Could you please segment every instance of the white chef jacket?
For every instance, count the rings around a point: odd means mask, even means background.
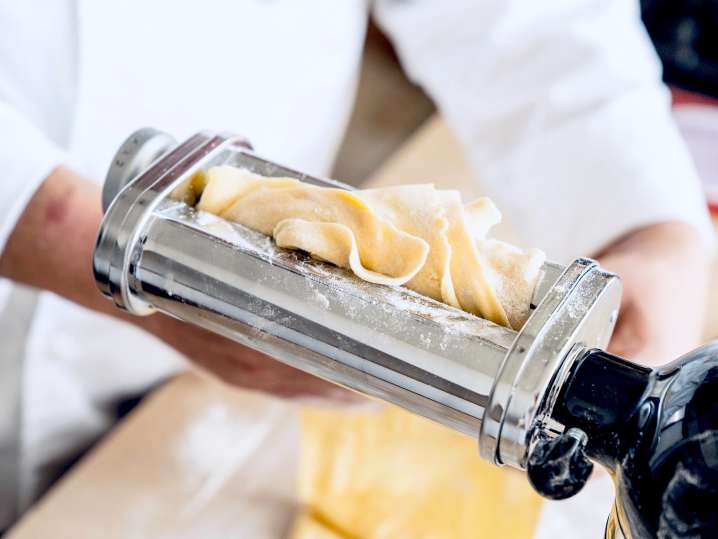
[[[148,125],[163,129],[181,139],[202,128],[234,131],[248,136],[261,154],[298,169],[321,175],[328,173],[352,107],[368,13],[373,10],[380,25],[393,40],[407,74],[430,94],[460,137],[488,195],[493,197],[527,244],[543,247],[554,260],[589,254],[634,227],[666,220],[682,220],[709,234],[704,202],[692,164],[670,118],[668,93],[660,81],[659,64],[641,26],[636,4],[625,0],[456,0],[445,2],[426,0],[312,0],[174,1],[105,3],[86,0],[0,0],[0,250],[31,195],[53,167],[64,163],[101,182],[116,146],[134,129]],[[138,391],[182,364],[177,354],[140,330],[85,310],[48,293],[42,293],[31,321],[23,356],[20,507],[33,498],[38,469],[104,430],[110,420],[109,405],[116,397]],[[12,304],[3,315],[12,318]]]

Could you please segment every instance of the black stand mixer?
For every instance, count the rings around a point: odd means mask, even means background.
[[[571,496],[583,486],[592,468],[590,458],[604,466],[613,476],[616,488],[616,501],[607,525],[606,536],[610,538],[699,538],[718,537],[718,346],[714,343],[703,347],[664,367],[652,370],[599,350],[590,351],[577,361],[562,388],[553,411],[553,418],[568,429],[558,438],[540,440],[528,458],[528,476],[537,491],[547,497],[559,499]]]
[[[478,439],[481,456],[498,465],[509,465],[525,471],[538,492],[551,499],[569,498],[584,486],[596,461],[613,475],[617,497],[605,531],[609,538],[718,538],[718,344],[705,346],[660,369],[650,370],[602,351],[611,336],[618,312],[621,288],[619,279],[588,259],[579,259],[566,267],[546,262],[532,296],[532,314],[518,333],[406,290],[364,283],[346,271],[276,247],[266,236],[207,214],[172,196],[198,171],[224,163],[268,176],[287,176],[318,185],[350,189],[337,182],[311,177],[256,156],[243,138],[202,132],[179,145],[168,135],[144,128],[125,140],[112,163],[103,192],[104,217],[94,256],[94,270],[99,289],[120,307],[140,316],[160,311],[224,335],[300,369],[422,415]]]

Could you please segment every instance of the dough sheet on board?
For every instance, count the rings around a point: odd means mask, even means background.
[[[296,520],[289,539],[530,539],[536,528],[543,501],[531,488],[522,473],[493,466],[479,458],[476,440],[394,407],[387,407],[379,412],[305,409],[301,417],[302,434],[298,485],[300,498],[305,508]]]
[[[528,317],[531,295],[545,257],[538,249],[523,250],[509,244],[486,237],[492,227],[500,221],[502,215],[490,200],[484,197],[465,205],[457,191],[436,189],[432,184],[411,185],[356,191],[319,187],[288,178],[264,177],[236,167],[218,166],[197,177],[193,189],[201,194],[196,208],[239,223],[273,237],[278,246],[306,251],[317,258],[351,270],[360,278],[373,283],[396,286],[402,285],[430,297],[502,325],[518,329]]]

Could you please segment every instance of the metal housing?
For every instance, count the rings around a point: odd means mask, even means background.
[[[479,439],[482,455],[493,462],[523,468],[531,443],[540,429],[555,433],[562,428],[546,420],[562,377],[580,349],[605,346],[615,323],[620,294],[620,281],[591,260],[579,259],[566,268],[550,263],[545,264],[533,300],[538,306],[519,333],[406,290],[369,284],[343,270],[276,247],[269,238],[241,226],[198,211],[168,195],[198,170],[226,163],[269,176],[287,176],[318,185],[350,188],[337,182],[308,176],[256,156],[242,138],[201,132],[162,156],[135,143],[121,147],[122,159],[143,172],[131,179],[127,167],[111,167],[106,184],[108,207],[96,244],[94,270],[99,289],[120,307],[140,316],[159,310],[228,337],[303,370],[361,392],[386,400]],[[163,145],[158,142],[154,131],[150,139],[155,148]]]

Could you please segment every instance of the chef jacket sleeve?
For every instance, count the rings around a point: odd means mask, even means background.
[[[5,245],[25,207],[37,189],[50,172],[65,160],[65,153],[19,112],[9,105],[0,101],[0,196],[0,254],[4,249]]]
[[[463,143],[483,188],[492,196],[527,244],[545,248],[551,258],[565,262],[579,255],[593,254],[618,237],[640,226],[676,219],[696,226],[710,246],[713,238],[702,189],[688,152],[671,118],[669,93],[661,81],[660,64],[641,24],[637,2],[622,0],[557,0],[549,2],[530,0],[456,0],[451,2],[379,0],[375,4],[375,17],[393,41],[407,74],[429,93]]]

